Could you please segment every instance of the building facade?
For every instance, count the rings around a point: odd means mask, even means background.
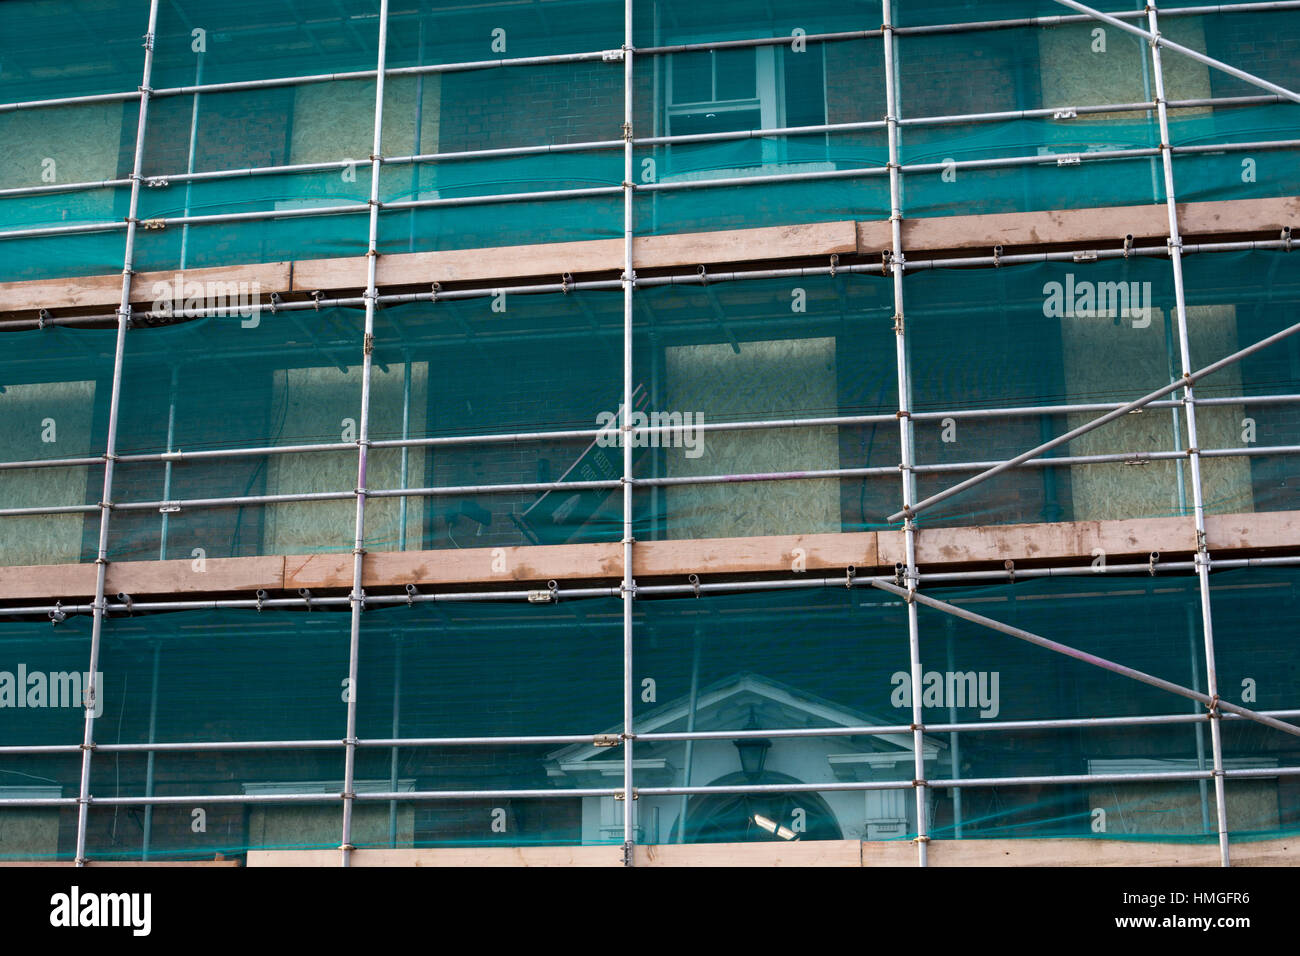
[[[0,860],[357,863],[524,861],[626,864],[720,860],[935,864],[1011,860],[1282,859],[1300,821],[1300,497],[1300,273],[1290,237],[1300,211],[1300,1],[1195,5],[1046,0],[808,3],[555,0],[480,3],[23,0],[0,5],[0,365]]]

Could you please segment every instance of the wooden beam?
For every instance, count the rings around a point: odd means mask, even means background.
[[[621,577],[622,549],[618,543],[437,550],[410,552],[371,552],[363,560],[363,586],[452,585]],[[290,589],[351,587],[354,566],[350,555],[322,554],[284,558],[284,587]]]
[[[350,865],[354,867],[416,867],[595,866],[622,866],[622,850],[621,846],[454,847],[407,849],[357,849],[351,852]],[[283,866],[306,867],[338,867],[339,850],[326,850],[248,850],[246,865],[250,867]]]
[[[1163,205],[1144,205],[905,219],[904,243],[912,254],[1031,245],[1070,244],[1086,248],[1090,244],[1119,244],[1127,233],[1140,240],[1163,239],[1168,229]],[[888,220],[773,226],[635,238],[634,255],[640,269],[746,264],[751,267],[781,260],[852,254],[875,256],[890,246]],[[434,282],[480,282],[617,271],[622,268],[622,239],[609,239],[383,255],[378,259],[379,286],[417,285]],[[365,257],[351,257],[237,265],[186,270],[187,281],[257,282],[263,291],[339,291],[365,286]],[[1300,230],[1300,196],[1178,204],[1183,236],[1276,232],[1288,225]],[[120,274],[0,283],[0,313],[47,309],[85,309],[116,306],[120,292]],[[151,302],[154,282],[174,282],[174,271],[137,274],[133,283],[133,303]]]
[[[285,557],[279,556],[206,559],[200,566],[190,559],[157,561],[112,562],[106,570],[106,591],[110,596],[122,592],[138,597],[149,595],[212,593],[228,591],[280,590],[283,586]],[[7,599],[34,599],[57,597],[63,600],[94,597],[95,591],[95,573],[93,563],[43,566],[0,567],[0,597]]]
[[[964,249],[990,249],[997,245],[1010,246],[1095,243],[1120,247],[1125,236],[1132,233],[1136,240],[1164,239],[1168,234],[1168,220],[1164,205],[1143,205],[907,219],[903,220],[903,242],[909,254]],[[1232,233],[1276,232],[1288,225],[1300,230],[1300,196],[1177,204],[1183,237]],[[858,222],[858,253],[873,256],[892,247],[889,220]]]
[[[1030,561],[1075,559],[1093,556],[1098,548],[1105,553],[1107,558],[1145,556],[1153,551],[1169,554],[1190,552],[1196,549],[1195,527],[1190,517],[1161,518],[920,529],[917,534],[917,562],[932,570],[934,565],[998,562],[1005,560]],[[879,563],[888,566],[905,561],[904,539],[902,531],[878,532]],[[1269,520],[1265,515],[1238,515],[1242,529],[1241,540],[1249,540],[1252,534],[1268,526]],[[1295,527],[1292,543],[1300,544],[1300,527]]]
[[[377,267],[378,285],[389,286],[550,276],[557,280],[566,272],[576,275],[622,270],[623,242],[619,239],[554,243],[542,243],[505,247],[381,255]],[[634,239],[634,256],[639,270],[736,262],[753,259],[768,260],[853,253],[857,246],[855,222],[849,221],[646,237]],[[362,257],[300,261],[295,265],[292,290],[305,292],[365,286],[367,261]]]
[[[643,577],[691,573],[720,574],[816,571],[833,569],[842,571],[851,565],[860,568],[877,567],[880,563],[877,552],[877,533],[818,534],[740,538],[692,539],[638,542],[633,549],[634,573]]]
[[[829,840],[825,841],[769,842],[706,844],[672,844],[637,846],[634,851],[634,864],[638,866],[659,867],[739,867],[744,866],[861,867],[861,843],[854,840]]]
[[[937,572],[954,567],[1001,567],[1005,560],[1040,563],[1090,560],[1100,548],[1109,560],[1143,560],[1153,550],[1166,559],[1195,551],[1195,530],[1189,517],[921,529],[917,536],[917,557],[923,571]],[[634,547],[635,574],[643,578],[752,574],[839,573],[852,564],[859,576],[888,572],[904,558],[902,532],[879,532],[646,541]],[[622,575],[621,545],[605,543],[368,553],[363,560],[363,585],[370,588],[410,584],[433,587],[518,584],[549,581],[613,581]],[[347,589],[353,580],[350,555],[326,554],[207,559],[202,573],[189,560],[112,562],[107,571],[107,593],[125,592],[134,596],[313,589]],[[1300,548],[1300,511],[1207,516],[1207,545],[1215,554]],[[0,600],[71,600],[89,597],[94,591],[94,567],[89,564],[0,567]]]
[[[986,866],[1043,867],[1055,866],[1124,867],[1142,866],[1215,867],[1220,865],[1218,843],[1189,843],[1134,841],[1111,839],[1072,839],[1028,838],[1004,840],[931,840],[928,849],[928,865],[937,867]],[[1300,866],[1300,839],[1282,839],[1231,843],[1233,866]],[[916,866],[916,849],[909,843],[900,841],[862,842],[862,866]]]
[[[116,308],[120,301],[122,277],[120,272],[110,275],[10,282],[0,282],[0,313],[31,309],[82,309],[100,306]],[[263,292],[284,291],[290,287],[292,264],[286,261],[171,271],[138,273],[132,279],[132,301],[140,303],[152,302],[156,297],[154,289],[156,283],[164,283],[174,289],[178,274],[188,283],[246,283],[248,288],[260,288]]]
[[[1088,839],[1023,839],[932,840],[929,845],[929,866],[1100,866],[1219,866],[1218,844]],[[634,847],[634,865],[661,867],[698,866],[771,866],[916,867],[916,848],[910,841],[866,842],[839,840],[831,841],[642,845]],[[612,846],[519,847],[359,849],[352,852],[353,867],[564,866],[623,866],[621,847]],[[1232,843],[1233,866],[1294,866],[1300,864],[1300,839],[1279,839]],[[246,861],[249,867],[282,866],[335,867],[338,863],[338,850],[249,850]]]
[[[152,860],[144,861],[102,861],[91,859],[84,865],[99,868],[162,867],[170,868],[181,867],[240,867],[240,862],[236,859],[181,861]],[[72,867],[76,865],[73,860],[62,860],[58,861],[44,860],[25,861],[19,860],[0,861],[0,867]]]

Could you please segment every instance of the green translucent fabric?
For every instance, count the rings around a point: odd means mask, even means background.
[[[638,842],[819,839],[908,839],[916,834],[907,616],[904,604],[872,588],[829,588],[639,599],[635,606],[632,669],[637,787],[777,785],[765,795],[640,796],[634,821]],[[622,732],[621,605],[605,598],[542,605],[450,602],[370,608],[363,616],[359,659],[355,843],[361,847],[620,843],[623,812],[612,795],[570,796],[566,791],[613,790],[622,784],[622,749],[592,745],[593,735]],[[265,610],[148,614],[108,619],[100,662],[102,698],[91,777],[92,797],[184,797],[153,809],[92,805],[87,845],[96,859],[193,858],[266,849],[338,847],[348,667],[348,613]],[[1204,709],[1192,701],[923,606],[920,610],[922,713],[927,724],[970,728],[926,732],[923,743],[929,833],[937,839],[1043,837],[1214,840],[1214,790],[1193,776],[1212,766]],[[1208,687],[1196,578],[1086,576],[926,591],[944,601],[1195,690]],[[1217,571],[1210,580],[1219,693],[1226,700],[1276,712],[1296,703],[1289,645],[1300,589],[1295,570]],[[0,623],[0,743],[75,746],[81,740],[81,709],[67,704],[88,654],[89,618],[81,614],[61,623]],[[1241,774],[1293,767],[1300,755],[1291,736],[1232,717],[1223,725],[1229,825],[1234,839],[1285,836],[1300,823],[1290,779]],[[0,855],[68,859],[75,840],[75,807],[0,808]],[[77,795],[79,760],[76,754],[0,754],[6,796],[57,799]],[[123,743],[286,741],[283,748],[146,753],[104,750]],[[1103,718],[1163,718],[1158,724],[992,729],[997,722]],[[574,735],[573,741],[369,746],[364,741]],[[811,730],[806,736],[695,741],[655,739],[690,727],[699,732]],[[866,791],[815,790],[816,783],[876,783]],[[11,709],[19,666],[26,683],[25,710]],[[1007,782],[958,790],[951,782],[974,778]],[[273,801],[229,804],[205,799],[220,795]],[[317,795],[306,803],[273,803],[284,794]],[[1108,778],[1127,774],[1174,775],[1133,782]],[[35,675],[63,675],[43,685]]]

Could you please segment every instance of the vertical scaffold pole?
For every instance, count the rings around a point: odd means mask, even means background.
[[[899,401],[898,417],[900,433],[902,487],[906,560],[906,585],[909,595],[915,591],[918,582],[915,541],[915,522],[909,510],[915,499],[915,475],[913,469],[913,432],[911,416],[910,377],[906,338],[903,281],[905,265],[901,228],[901,178],[898,125],[898,96],[891,0],[882,0],[882,23],[885,74],[892,245],[890,263],[894,294],[894,323]],[[914,600],[907,601],[914,760],[914,779],[918,865],[927,866],[928,822],[927,815],[928,789],[925,785],[924,746],[918,618],[918,609]]]
[[[633,369],[633,299],[635,280],[633,253],[634,146],[633,141],[634,96],[633,65],[634,55],[633,0],[624,0],[623,72],[624,76],[624,173],[623,180],[624,220],[624,266],[622,278],[623,304],[623,412],[622,420],[623,450],[622,490],[623,494],[623,574],[621,586],[623,621],[623,728],[624,865],[633,866],[635,836],[635,798],[633,774],[633,605],[635,594],[633,571],[633,435],[632,431]]]
[[[363,574],[370,407],[375,313],[377,293],[377,247],[380,205],[379,185],[382,162],[382,130],[389,0],[381,0],[378,30],[378,48],[369,209],[369,226],[363,347],[361,405],[358,424],[358,463],[356,496],[353,583],[350,599],[351,610],[344,778],[342,793],[343,809],[340,865],[344,867],[350,866],[353,847],[351,841],[355,794],[356,730],[358,699],[358,666],[361,619],[364,608]]]
[[[77,867],[85,866],[90,783],[91,759],[94,746],[94,727],[96,704],[102,691],[97,681],[103,624],[106,607],[105,593],[108,545],[109,520],[112,507],[112,492],[125,339],[130,320],[130,301],[132,278],[134,271],[134,253],[148,109],[150,100],[154,45],[159,1],[151,0],[147,31],[144,37],[144,56],[130,194],[125,234],[121,297],[117,317],[117,331],[107,430],[96,564],[96,585],[93,610],[90,658],[83,701],[85,718],[79,791],[75,862]]]
[[[1183,376],[1192,373],[1182,262],[1182,246],[1178,220],[1166,96],[1160,46],[1158,42],[1148,41],[1151,53],[1169,228],[1169,250],[1174,284],[1176,317]],[[1183,403],[1186,414],[1188,453],[1197,547],[1194,564],[1198,573],[1208,693],[1213,701],[1218,701],[1217,682],[1209,585],[1210,558],[1207,547],[1200,455],[1193,387],[1188,383],[1183,390]],[[1216,705],[1210,705],[1210,723],[1213,769],[1221,866],[1230,865],[1229,840],[1226,810],[1220,712]],[[1158,17],[1154,0],[1148,0],[1147,9],[1149,32],[1159,38]]]

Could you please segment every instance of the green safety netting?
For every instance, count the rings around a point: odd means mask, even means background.
[[[638,438],[633,457],[635,527],[638,540],[875,530],[901,505],[897,367],[892,278],[862,274],[647,286],[634,295],[633,424],[662,428]],[[422,446],[370,450],[366,544],[377,551],[614,541],[621,536],[622,451],[615,432],[524,441],[489,437],[611,428],[622,404],[622,294],[614,290],[440,300],[378,310],[371,401],[371,440],[428,439]],[[248,288],[217,289],[235,315],[127,332],[117,452],[130,455],[336,444],[336,450],[118,462],[109,554],[119,560],[345,551],[351,546],[361,388],[362,309],[252,311]],[[927,497],[1181,376],[1171,266],[1163,256],[972,269],[922,269],[904,279],[918,497]],[[1185,414],[1159,405],[1103,426],[1049,453],[1044,462],[1005,473],[920,515],[931,526],[1188,515],[1193,502]],[[1198,431],[1205,505],[1213,513],[1279,512],[1295,505],[1300,346],[1290,337],[1197,382]],[[48,329],[17,334],[18,347],[3,365],[6,461],[102,455],[116,331]],[[1188,255],[1185,272],[1191,366],[1198,369],[1300,321],[1300,285],[1284,251]],[[8,507],[85,507],[89,514],[0,517],[6,564],[84,560],[97,534],[102,470],[90,463],[56,468],[3,470]],[[208,289],[174,282],[150,291],[177,310]],[[727,422],[790,422],[790,426],[709,431]],[[211,502],[285,495],[329,496],[324,500]],[[870,415],[874,420],[830,424],[799,421]],[[564,489],[563,484],[595,481],[610,486]]]
[[[825,588],[637,600],[632,673],[636,787],[897,782],[901,787],[869,790],[639,797],[635,825],[639,842],[798,839],[906,839],[916,834],[907,616],[904,604],[878,590]],[[591,736],[622,731],[623,671],[620,604],[591,598],[546,605],[459,602],[371,608],[363,616],[356,697],[360,740],[575,735],[575,742],[360,747],[355,792],[393,796],[358,801],[353,841],[357,847],[621,843],[623,810],[613,796],[566,796],[564,791],[615,789],[622,783],[622,748],[594,746]],[[265,610],[139,614],[107,621],[100,663],[102,695],[90,784],[95,798],[186,797],[156,808],[92,805],[86,845],[92,858],[190,857],[264,849],[337,847],[340,834],[341,738],[346,721],[349,614]],[[926,803],[929,832],[935,838],[1053,837],[1214,840],[1214,788],[1191,778],[1034,783],[1036,777],[1193,774],[1213,765],[1206,723],[1175,719],[1205,711],[1192,701],[922,606],[920,613],[922,711],[926,724],[970,727],[924,735],[922,757],[929,781],[1008,779],[992,786],[931,788]],[[1208,687],[1198,589],[1194,577],[1082,577],[927,591],[944,601],[1196,690]],[[1299,685],[1287,636],[1294,630],[1300,579],[1294,570],[1252,569],[1214,573],[1211,584],[1219,694],[1226,700],[1269,712],[1293,708]],[[82,731],[75,695],[89,640],[89,618],[76,615],[52,629],[45,622],[0,624],[0,696],[24,674],[26,710],[0,708],[0,745],[77,745]],[[1300,756],[1293,736],[1232,717],[1223,726],[1229,826],[1235,840],[1285,835],[1300,823],[1300,794],[1289,777],[1242,776],[1293,767]],[[67,858],[75,840],[75,806],[0,809],[0,856]],[[0,793],[13,798],[67,798],[79,788],[78,754],[0,755]],[[146,752],[104,750],[118,743],[289,741],[286,749]],[[807,729],[829,733],[753,740],[655,740],[654,733]],[[1164,717],[1156,724],[992,729],[996,721]],[[485,797],[401,798],[429,791],[493,791]],[[252,804],[203,801],[216,795],[256,798]],[[285,794],[308,794],[308,803],[273,803]],[[511,790],[539,790],[554,796],[510,798]]]
[[[31,462],[81,458],[100,459],[105,452],[116,334],[53,327],[10,334],[11,344],[0,363],[0,454],[6,462]],[[81,464],[0,471],[0,498],[5,508],[88,507],[90,512],[0,518],[0,565],[72,563],[94,560],[99,524],[97,505],[104,489],[102,461]]]
[[[901,161],[932,166],[903,177],[903,214],[916,217],[1162,202],[1165,182],[1156,157],[1096,158],[1090,152],[1154,148],[1160,137],[1150,111],[1070,114],[1081,106],[1145,102],[1154,96],[1150,65],[1141,38],[1092,21],[950,34],[902,32],[898,38]],[[257,81],[375,68],[378,5],[358,0],[305,23],[289,9],[205,1],[161,6],[155,68],[146,141],[141,219],[270,212],[359,204],[368,200],[374,80],[360,78],[203,93],[166,92],[200,83]],[[637,45],[663,51],[636,59],[633,126],[638,138],[880,121],[885,113],[883,43],[878,37],[806,42],[818,33],[875,29],[881,18],[876,4],[822,5],[786,16],[739,3],[704,9],[674,2],[636,5]],[[636,228],[642,235],[888,216],[887,139],[880,129],[638,146],[634,163]],[[622,137],[623,71],[616,58],[389,76],[385,96],[384,153],[395,156],[614,141]],[[392,69],[615,49],[622,45],[621,4],[604,2],[521,9],[505,5],[391,9],[389,41]],[[380,250],[388,253],[613,237],[623,232],[621,196],[606,195],[390,210],[381,219]],[[131,171],[137,104],[119,101],[13,112],[0,131],[8,161],[0,167],[0,188],[121,179]],[[137,268],[158,269],[357,255],[368,234],[363,213],[251,220],[145,230],[137,241]],[[148,7],[67,9],[53,32],[78,68],[49,73],[28,63],[21,20],[60,5],[13,3],[15,49],[0,58],[7,101],[137,89],[142,53],[111,38],[139,36]],[[618,148],[391,165],[380,179],[382,201],[468,199],[567,189],[618,189],[624,176]],[[3,240],[3,279],[107,273],[120,264],[128,189],[105,188],[5,198],[5,229],[101,223],[106,230],[90,235]],[[1275,82],[1291,82],[1299,17],[1293,10],[1166,16],[1161,34]],[[1186,201],[1283,196],[1297,191],[1295,149],[1262,147],[1177,155],[1177,198]],[[1171,139],[1184,147],[1289,141],[1297,107],[1276,103],[1171,110]],[[1260,89],[1169,50],[1164,57],[1168,96],[1173,100],[1260,95]],[[900,5],[899,26],[1060,14],[1060,4],[1028,3]],[[182,173],[358,160],[329,170],[179,182]],[[1060,116],[934,126],[911,122],[927,116],[1058,108]],[[673,52],[680,44],[789,35],[789,44]],[[707,187],[696,183],[774,175],[812,175],[805,181]],[[1037,156],[1043,162],[976,168],[952,164]],[[96,32],[110,39],[92,53],[81,49]]]

